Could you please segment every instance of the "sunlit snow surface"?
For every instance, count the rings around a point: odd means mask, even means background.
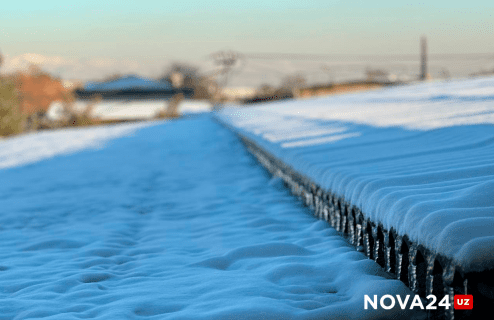
[[[116,126],[83,130],[49,132],[44,135],[13,138],[1,144],[3,154],[15,152],[0,171],[0,319],[359,319],[394,318],[397,314],[406,320],[410,316],[398,310],[364,311],[364,295],[411,294],[400,281],[384,278],[377,264],[356,251],[323,221],[317,220],[282,187],[279,179],[273,179],[255,162],[232,132],[213,121],[209,114],[186,120],[170,121],[143,128]],[[79,139],[79,146],[93,147],[96,140],[99,147],[75,153],[69,138]],[[28,147],[38,146],[44,160],[35,163]],[[132,136],[111,140],[124,131]],[[84,136],[99,137],[84,143]]]
[[[402,235],[407,235],[413,240],[441,254],[451,257],[467,271],[494,268],[494,78],[475,79],[421,84],[397,87],[363,93],[296,101],[283,101],[249,107],[225,108],[217,117],[223,121],[326,189],[332,191],[360,208],[364,214],[376,222],[382,223],[386,229],[394,228]]]
[[[90,128],[77,128],[65,129],[54,131],[45,131],[27,134],[26,135],[0,140],[0,169],[18,166],[36,162],[41,160],[63,154],[68,154],[90,148],[99,148],[103,146],[105,142],[111,139],[131,134],[138,129],[155,124],[155,122],[148,122]]]

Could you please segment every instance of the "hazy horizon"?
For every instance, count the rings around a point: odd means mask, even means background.
[[[141,1],[137,3],[126,1],[108,1],[104,3],[91,1],[71,5],[64,1],[9,3],[3,5],[0,17],[3,23],[0,33],[0,51],[4,57],[3,73],[22,68],[27,64],[34,63],[62,78],[87,80],[98,79],[116,73],[133,73],[157,78],[172,61],[187,62],[206,70],[211,69],[210,54],[221,50],[232,50],[245,54],[260,52],[267,53],[330,55],[415,55],[419,55],[419,40],[422,35],[427,36],[429,54],[451,54],[494,53],[494,8],[486,1],[470,1],[462,5],[437,0],[419,4],[410,4],[406,1],[378,1],[371,4],[363,1],[307,1],[303,3],[292,1],[238,1],[234,3],[223,1],[187,1],[164,3],[154,1]],[[490,61],[478,64],[477,69],[490,68]],[[246,86],[254,81],[246,79]],[[277,63],[283,65],[283,59],[279,59]]]

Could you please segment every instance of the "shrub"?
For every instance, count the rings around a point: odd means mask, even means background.
[[[19,133],[23,131],[25,122],[25,118],[21,112],[18,98],[14,82],[7,78],[0,78],[0,136],[7,136]]]
[[[65,122],[65,126],[89,126],[97,124],[97,121],[93,120],[91,116],[91,114],[92,106],[90,106],[83,112],[77,112],[73,109],[71,105],[70,105],[66,107],[67,115],[67,121]]]

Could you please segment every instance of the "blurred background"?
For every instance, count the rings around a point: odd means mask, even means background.
[[[0,39],[0,136],[68,126],[81,126],[105,123],[179,117],[185,114],[208,111],[226,103],[249,106],[253,103],[284,99],[297,99],[374,89],[420,81],[446,81],[456,78],[494,75],[494,9],[488,1],[475,0],[460,4],[436,0],[413,4],[408,1],[351,1],[191,1],[169,2],[147,1],[88,1],[76,3],[53,1],[46,3],[27,1],[2,4]]]

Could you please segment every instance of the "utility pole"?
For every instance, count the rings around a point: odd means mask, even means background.
[[[228,80],[228,76],[234,66],[236,66],[238,61],[241,59],[241,55],[239,53],[231,51],[222,51],[211,54],[211,56],[215,64],[221,67],[219,73],[224,76],[222,86],[226,86]]]
[[[239,53],[231,51],[222,51],[211,54],[211,58],[215,61],[213,62],[221,68],[216,74],[221,76],[224,78],[219,83],[219,85],[215,94],[215,101],[217,98],[217,102],[219,102],[222,90],[226,87],[228,81],[228,77],[234,67],[238,66],[240,61],[243,59],[243,56]]]
[[[427,40],[425,36],[422,36],[421,39],[421,69],[420,80],[424,81],[427,80],[427,75],[428,77],[427,70]]]

